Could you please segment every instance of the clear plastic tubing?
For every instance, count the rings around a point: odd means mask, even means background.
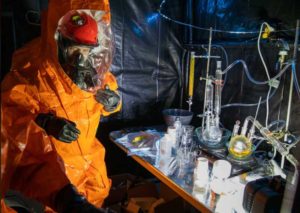
[[[259,104],[257,103],[233,103],[231,104],[227,104],[222,106],[221,108],[224,109],[222,108],[235,107],[249,107],[256,106]],[[278,89],[274,89],[272,93],[273,94],[270,94],[268,98],[267,98],[262,101],[261,100],[261,104],[265,103],[268,100],[272,98],[275,94],[277,90]]]
[[[222,73],[223,74],[227,73],[229,70],[237,64],[240,63],[242,63],[244,70],[246,74],[246,75],[251,82],[255,84],[260,85],[268,84],[269,82],[269,80],[265,81],[258,81],[253,78],[250,74],[247,66],[244,60],[236,60],[225,69]],[[287,63],[284,68],[281,70],[280,71],[277,75],[270,79],[271,80],[273,80],[279,78],[291,65],[291,63]]]

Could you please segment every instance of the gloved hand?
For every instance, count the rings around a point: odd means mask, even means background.
[[[48,135],[51,135],[57,139],[63,142],[70,143],[78,138],[79,133],[81,132],[76,128],[76,124],[73,122],[66,119],[57,117],[52,114],[48,114],[40,113],[35,120],[36,123],[46,131]]]
[[[72,184],[69,184],[59,191],[55,197],[55,210],[59,213],[107,213],[112,212],[108,209],[104,209],[98,208],[93,205],[87,201],[85,197],[79,194],[79,193],[76,189]]]
[[[104,109],[108,112],[114,111],[117,107],[119,105],[120,99],[119,95],[113,91],[107,88],[106,89],[100,90],[99,89],[95,95],[95,99],[104,106]]]

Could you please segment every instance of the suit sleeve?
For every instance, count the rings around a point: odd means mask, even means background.
[[[2,94],[1,110],[3,117],[1,120],[1,126],[6,140],[3,146],[7,146],[7,150],[3,157],[6,161],[0,163],[3,170],[3,179],[1,190],[9,188],[16,190],[31,198],[36,199],[46,205],[53,207],[53,200],[56,192],[70,182],[65,173],[63,163],[60,157],[57,153],[54,146],[47,135],[44,130],[37,125],[34,120],[37,115],[41,110],[41,104],[39,103],[38,94],[34,86],[30,82],[20,78],[17,73],[11,72],[2,83]]]

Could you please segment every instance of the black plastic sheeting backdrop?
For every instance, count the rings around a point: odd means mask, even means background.
[[[178,88],[182,83],[179,77],[181,70],[181,61],[182,49],[178,37],[182,31],[180,26],[171,24],[162,20],[157,11],[161,1],[126,1],[118,0],[110,2],[112,17],[112,27],[115,37],[115,52],[112,70],[117,77],[122,98],[122,112],[116,115],[117,119],[128,120],[141,120],[145,123],[153,123],[153,121],[161,119],[161,109],[170,107],[172,104],[178,105]],[[180,13],[180,7],[178,7],[174,13]]]
[[[198,54],[207,54],[200,45],[208,45],[208,31],[193,29],[179,25],[163,18],[157,14],[161,0],[144,1],[134,0],[129,1],[117,0],[110,1],[112,16],[112,26],[115,37],[115,55],[112,67],[113,73],[117,76],[123,103],[122,111],[109,118],[103,119],[115,124],[102,123],[98,135],[108,150],[106,158],[109,163],[108,169],[110,174],[122,169],[128,168],[127,162],[113,145],[107,142],[107,132],[122,127],[156,124],[163,122],[161,113],[162,109],[172,107],[182,107],[186,109],[188,68],[189,51],[193,50]],[[260,25],[264,20],[281,30],[295,28],[296,20],[299,16],[299,2],[295,0],[250,0],[246,1],[232,0],[225,1],[215,0],[170,0],[165,2],[161,11],[173,19],[189,23],[206,28],[212,27],[215,29],[235,31],[259,31]],[[224,33],[213,33],[213,45],[218,44],[223,46],[227,52],[229,64],[237,59],[245,59],[252,76],[257,80],[266,80],[266,74],[259,57],[256,45],[257,34],[244,34],[240,35]],[[256,103],[261,95],[263,100],[267,95],[268,87],[255,85],[248,81],[240,65],[236,65],[227,75],[227,80],[222,92],[222,103]],[[290,69],[286,77],[282,77],[280,86],[270,101],[270,112],[269,121],[277,120],[279,110],[281,114],[280,119],[285,119],[287,107],[288,91],[290,83]],[[196,59],[194,103],[192,109],[196,116],[202,113],[204,90],[204,81],[199,81],[199,77],[205,75],[206,59]],[[221,121],[225,127],[231,130],[235,120],[242,120],[249,115],[255,116],[256,107],[230,107],[222,110]],[[279,47],[271,40],[262,41],[262,52],[270,72],[270,76],[274,76],[278,72],[274,69],[278,56]],[[290,130],[296,134],[300,134],[300,100],[294,90]],[[292,57],[294,32],[278,32],[276,36],[288,40],[291,48],[288,58]],[[218,48],[213,48],[212,55],[220,55],[225,69],[225,53]],[[264,125],[266,108],[263,103],[259,113],[258,120]],[[192,123],[195,127],[201,126],[201,120],[195,116]],[[211,60],[211,75],[215,69],[215,60]],[[296,157],[300,160],[300,149],[294,149]],[[299,74],[300,67],[298,62],[297,69]]]
[[[208,44],[208,31],[182,26],[165,19],[158,15],[157,11],[162,1],[128,1],[116,0],[110,2],[112,15],[112,26],[115,37],[115,54],[112,69],[118,80],[123,103],[122,111],[108,120],[135,120],[137,124],[141,122],[146,125],[162,121],[161,109],[172,107],[182,107],[186,109],[187,80],[189,51],[193,49],[198,54],[207,54],[201,46]],[[172,19],[206,28],[211,26],[215,29],[235,31],[259,31],[260,25],[263,21],[267,21],[278,30],[295,28],[297,12],[300,8],[296,1],[267,1],[198,1],[194,0],[182,1],[167,1],[162,5],[161,12]],[[246,61],[250,72],[256,80],[266,80],[266,74],[258,54],[256,42],[259,33],[253,34],[239,35],[224,33],[213,33],[213,44],[218,43],[224,47],[228,55],[229,64],[235,60],[242,59]],[[233,103],[257,103],[260,96],[265,100],[268,90],[268,86],[256,86],[247,79],[241,65],[236,65],[228,74],[222,97],[222,104]],[[289,86],[290,70],[283,83],[283,76],[280,86],[270,101],[270,122],[277,119],[280,110],[280,119],[284,119],[286,115],[288,90]],[[196,115],[202,113],[204,91],[204,81],[199,81],[199,77],[205,75],[206,59],[196,59],[196,65],[194,103],[192,109]],[[237,119],[243,121],[246,116],[255,114],[256,107],[232,107],[222,110],[221,122],[230,130]],[[279,71],[275,71],[275,64],[278,59],[278,52],[280,48],[273,40],[262,41],[262,52],[270,72],[270,76],[274,76]],[[291,130],[300,133],[300,117],[299,98],[294,90],[291,125]],[[275,34],[275,38],[283,38],[289,42],[291,48],[288,58],[292,58],[294,30]],[[226,68],[225,53],[218,48],[213,48],[212,55],[218,55],[222,57],[222,69]],[[258,119],[264,124],[266,108],[262,103]],[[211,75],[215,72],[215,60],[211,60]],[[200,124],[200,119],[195,116],[192,123],[196,126]],[[283,85],[285,90],[282,96]],[[299,70],[299,62],[296,69]]]

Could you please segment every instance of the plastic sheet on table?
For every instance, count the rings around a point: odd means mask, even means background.
[[[129,133],[124,136],[123,137],[116,140],[116,142],[122,145],[128,149],[128,155],[134,155],[151,157],[155,157],[157,152],[157,143],[158,141],[161,137],[161,133],[155,130],[147,130],[145,131],[141,131]]]
[[[177,171],[178,167],[178,163],[176,157],[177,156],[171,156],[165,157],[161,156],[157,156],[157,159],[154,166],[158,169],[164,174],[167,176],[172,176]]]

